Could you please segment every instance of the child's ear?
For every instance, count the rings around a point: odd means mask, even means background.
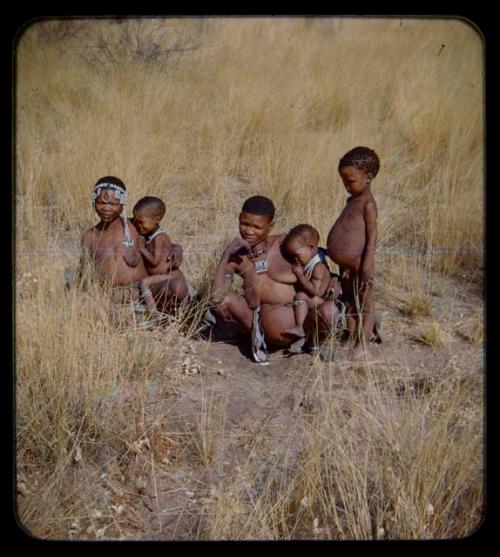
[[[369,173],[366,173],[367,181],[370,182],[371,182],[373,178],[373,174],[371,172],[367,172]]]

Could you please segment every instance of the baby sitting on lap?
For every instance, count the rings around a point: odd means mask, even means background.
[[[318,247],[319,241],[319,234],[315,228],[306,224],[299,224],[290,230],[283,241],[283,247],[290,258],[293,262],[292,271],[297,278],[296,288],[298,291],[295,296],[293,304],[296,326],[285,330],[286,334],[293,337],[302,338],[306,336],[303,325],[310,309],[316,308],[325,301],[331,281],[331,274],[325,262],[324,250]]]

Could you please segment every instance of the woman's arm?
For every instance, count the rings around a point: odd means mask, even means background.
[[[249,250],[250,246],[247,241],[240,238],[236,238],[226,247],[219,263],[216,269],[211,292],[212,301],[219,304],[230,290],[232,283],[235,270],[237,266],[236,261],[231,261],[232,258],[238,251]]]

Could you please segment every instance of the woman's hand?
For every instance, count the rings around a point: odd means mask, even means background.
[[[252,249],[248,241],[241,238],[236,238],[225,248],[224,253],[228,258],[235,254],[242,249],[249,251]]]

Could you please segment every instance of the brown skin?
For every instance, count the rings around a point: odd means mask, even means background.
[[[83,254],[80,265],[80,270],[82,269],[87,255],[101,279],[113,286],[130,286],[130,294],[133,299],[137,298],[139,294],[133,284],[144,279],[148,276],[147,270],[139,249],[140,237],[133,223],[129,220],[128,225],[130,235],[135,244],[130,247],[123,246],[124,232],[123,222],[120,217],[123,211],[123,207],[114,196],[113,190],[102,189],[96,201],[95,209],[101,221],[83,233],[81,243]],[[159,308],[169,308],[171,304],[168,288],[163,280],[162,282],[151,287]],[[174,246],[172,252],[173,266],[180,264],[182,257],[182,249],[178,246]]]
[[[331,281],[331,277],[330,272],[325,264],[320,262],[315,265],[310,280],[306,278],[303,268],[318,252],[318,243],[313,241],[307,242],[298,237],[295,237],[290,239],[284,247],[289,256],[295,262],[292,266],[292,271],[295,275],[297,279],[296,289],[299,289],[293,300],[306,302],[302,304],[294,306],[294,311],[296,326],[284,332],[288,335],[300,338],[305,336],[303,325],[310,309],[314,309],[321,305],[325,301],[323,297],[326,293]]]
[[[95,209],[101,221],[93,227],[84,232],[82,239],[82,246],[84,253],[87,253],[101,278],[109,281],[112,286],[125,286],[135,282],[148,275],[137,246],[138,233],[133,224],[129,222],[129,233],[135,244],[131,247],[123,246],[124,232],[123,222],[120,217],[123,211],[123,207],[114,196],[112,190],[101,190],[100,194],[96,200]],[[109,201],[103,201],[102,196],[105,192],[109,192],[105,198]]]
[[[251,331],[253,310],[261,305],[261,324],[264,330],[267,342],[282,346],[288,346],[295,340],[284,332],[296,326],[293,308],[282,305],[293,302],[296,292],[297,276],[293,273],[291,264],[284,256],[282,249],[284,235],[269,236],[273,225],[269,217],[242,212],[239,217],[240,238],[234,239],[226,248],[216,271],[212,291],[212,300],[217,303],[217,311],[227,321],[237,323],[247,333]],[[241,275],[243,279],[244,297],[230,292],[232,281],[224,275],[228,273]],[[319,319],[329,324],[336,315],[336,308],[323,304],[323,308],[318,308]],[[265,258],[266,254],[258,254],[263,249],[267,252],[268,272],[256,274],[254,262]],[[308,317],[304,326],[309,331],[315,325],[316,315]]]
[[[369,340],[374,324],[375,315],[373,297],[374,259],[377,236],[377,207],[370,188],[373,175],[350,165],[338,169],[347,192],[351,194],[341,214],[330,230],[327,240],[328,253],[332,260],[339,266],[343,296],[348,315],[347,322],[350,333],[349,341],[347,347],[353,357],[357,357],[362,351],[361,346]],[[361,325],[361,339],[357,334],[360,323]]]
[[[177,267],[172,257],[173,244],[167,234],[158,234],[147,246],[144,237],[157,231],[161,220],[161,216],[142,211],[134,211],[134,223],[139,233],[138,248],[144,260],[148,276],[140,281],[140,289],[152,288],[156,285],[163,284],[163,289],[166,295],[176,301],[180,301],[188,295],[188,289],[183,274]],[[155,307],[153,300],[147,301],[153,311]]]

